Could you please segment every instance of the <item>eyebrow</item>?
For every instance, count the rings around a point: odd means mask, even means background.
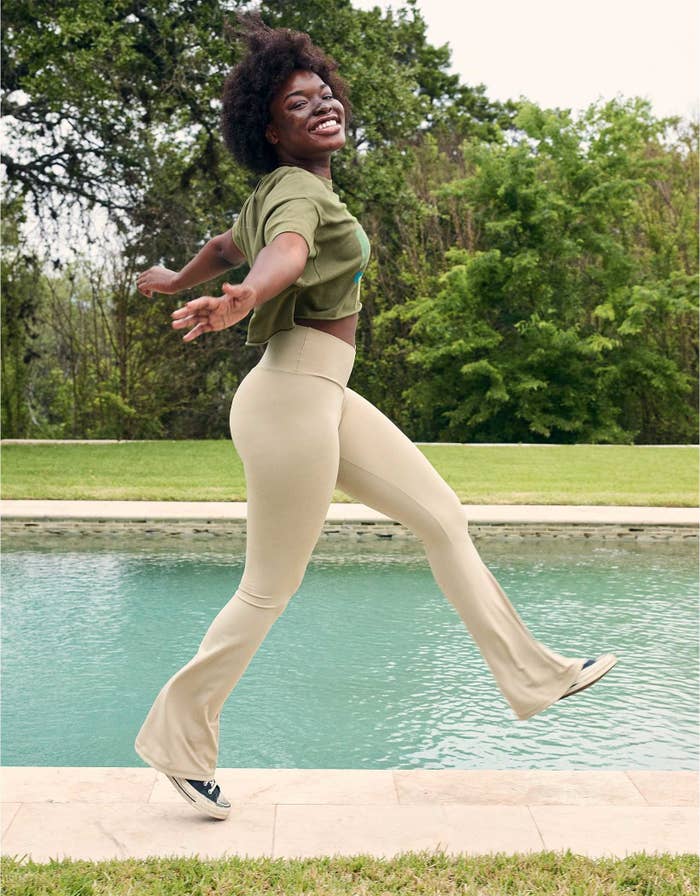
[[[284,101],[293,96],[300,95],[306,96],[306,90],[298,90],[288,94],[284,97]],[[330,89],[328,84],[323,83],[321,86],[321,89]]]

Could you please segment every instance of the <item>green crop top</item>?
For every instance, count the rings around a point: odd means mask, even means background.
[[[369,259],[370,245],[363,229],[334,191],[330,180],[295,166],[284,165],[263,176],[244,204],[231,232],[233,240],[251,266],[259,252],[282,232],[294,232],[303,236],[310,248],[307,264],[297,281],[278,295],[254,310],[249,322],[246,345],[264,345],[277,331],[294,329],[294,316],[315,319],[337,319],[361,310],[360,281]]]

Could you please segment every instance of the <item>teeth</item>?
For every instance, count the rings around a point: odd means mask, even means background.
[[[338,120],[329,120],[315,127],[311,130],[315,131],[338,125]]]

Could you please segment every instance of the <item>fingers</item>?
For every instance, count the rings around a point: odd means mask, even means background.
[[[155,265],[142,272],[137,273],[137,278],[136,285],[140,292],[150,297],[156,292],[160,292],[166,294],[172,294],[171,283],[173,272],[159,265]]]
[[[248,285],[244,283],[235,284],[223,283],[222,288],[225,295],[221,297],[228,299],[234,308],[243,310],[245,308],[245,313],[255,307],[256,297],[255,291]]]
[[[188,342],[196,338],[203,333],[212,331],[214,328],[205,316],[191,316],[190,317],[172,322],[173,329],[185,329],[192,328],[183,337],[183,341]]]
[[[190,327],[196,324],[205,323],[209,323],[209,316],[205,314],[190,314],[188,316],[173,320],[171,326],[175,329],[182,329]]]
[[[200,298],[188,301],[185,305],[172,312],[171,317],[175,319],[182,319],[194,314],[204,311],[208,312],[213,310],[220,304],[220,298],[205,296]]]
[[[235,284],[223,283],[222,288],[226,297],[238,302],[246,296],[249,292],[249,288],[241,284]]]
[[[183,341],[188,342],[193,340],[203,333],[211,331],[212,327],[206,322],[200,322],[191,330],[183,336]]]
[[[226,282],[222,284],[222,289],[228,298],[238,299],[245,298],[250,292],[250,287],[247,286],[241,283],[237,284],[231,284]]]
[[[150,275],[150,269],[137,275],[137,289],[144,295],[149,298],[153,296],[153,286]]]
[[[137,289],[144,295],[148,297],[152,297],[153,290],[148,286],[148,279],[146,274],[139,274],[137,281]]]
[[[213,331],[215,328],[210,321],[210,314],[220,306],[220,298],[206,296],[190,301],[180,308],[172,312],[172,328],[177,329],[184,329],[191,328],[183,337],[183,341],[189,342],[195,339],[203,333]]]

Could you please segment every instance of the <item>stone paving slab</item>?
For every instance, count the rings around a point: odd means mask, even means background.
[[[6,855],[27,855],[39,863],[66,857],[96,860],[148,856],[232,856],[303,857],[363,853],[386,858],[408,850],[439,849],[449,853],[531,852],[568,849],[592,857],[622,857],[633,852],[699,853],[697,771],[596,770],[586,771],[498,770],[217,769],[216,777],[234,807],[226,821],[213,820],[185,805],[163,775],[151,768],[68,767],[64,768],[5,767],[1,769],[2,801],[0,808],[1,852]]]
[[[378,857],[390,857],[404,851],[442,849],[446,852],[480,854],[492,852],[537,852],[546,848],[527,806],[447,806],[437,804],[430,806],[384,806],[371,808],[343,805],[278,806],[274,851],[275,857],[297,858],[316,857],[324,855],[366,853]]]
[[[439,777],[431,770],[395,770],[394,775],[399,801],[403,804],[420,802],[427,803],[558,805],[647,805],[645,797],[626,773],[621,771],[600,771],[532,770],[525,773],[508,770],[448,770],[440,770]],[[659,789],[663,792],[664,784]]]
[[[632,852],[661,853],[699,853],[697,809],[678,807],[649,807],[645,809],[617,806],[602,809],[597,807],[534,806],[530,809],[547,849],[560,850],[570,848],[572,852],[583,854],[593,857],[623,856]]]
[[[0,504],[0,516],[7,519],[157,520],[238,520],[247,518],[247,502],[108,501],[2,500]],[[510,522],[543,523],[589,523],[694,526],[700,525],[700,512],[699,508],[589,505],[496,505],[462,504],[466,521],[477,523],[506,523]],[[387,522],[390,518],[363,504],[338,502],[330,504],[326,517],[327,522]]]

